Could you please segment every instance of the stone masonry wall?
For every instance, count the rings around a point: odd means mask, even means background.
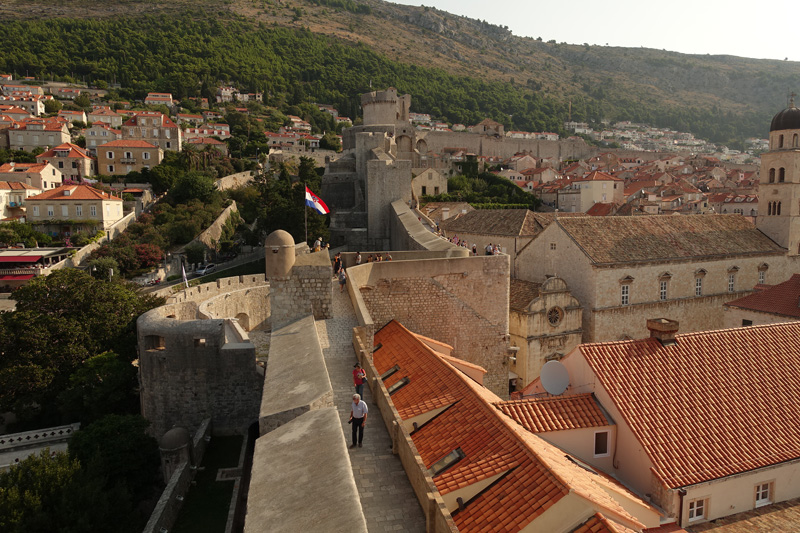
[[[317,253],[298,255],[289,277],[270,279],[271,320],[273,328],[283,325],[311,314],[318,320],[330,318],[332,313],[331,292],[332,267],[327,250]]]
[[[484,257],[408,262],[384,262],[365,266],[372,271],[368,282],[360,287],[360,293],[377,330],[394,318],[414,332],[430,337],[453,346],[454,356],[482,366],[488,371],[483,382],[488,388],[503,398],[508,397],[508,329],[509,261],[507,256]]]

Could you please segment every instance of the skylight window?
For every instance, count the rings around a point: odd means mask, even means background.
[[[385,372],[380,376],[382,381],[384,381],[389,377],[395,373],[400,369],[399,365],[395,365],[395,366],[391,368]]]
[[[403,387],[408,384],[410,380],[408,377],[404,377],[387,388],[389,395],[393,394]]]
[[[462,449],[458,447],[434,463],[428,470],[429,476],[434,477],[440,474],[455,464],[461,459],[465,457],[465,454]]]

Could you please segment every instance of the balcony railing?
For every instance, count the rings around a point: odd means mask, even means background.
[[[134,158],[121,158],[120,161],[121,164],[134,164],[136,163],[136,159]]]

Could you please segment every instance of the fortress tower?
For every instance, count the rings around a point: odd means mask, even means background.
[[[800,255],[800,110],[796,107],[792,96],[789,107],[775,115],[771,123],[769,138],[769,151],[762,154],[759,189],[759,199],[757,228],[781,246],[787,248],[789,257]]]
[[[361,104],[363,112],[363,124],[366,126],[377,125],[394,124],[400,122],[408,122],[409,118],[410,102],[410,95],[398,96],[396,88],[391,87],[384,91],[375,91],[361,95]]]

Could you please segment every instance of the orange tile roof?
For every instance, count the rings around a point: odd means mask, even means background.
[[[790,279],[784,282],[735,300],[725,303],[724,306],[773,314],[791,318],[800,319],[800,274],[794,274]]]
[[[64,143],[36,156],[37,158],[43,158],[64,157],[84,159],[92,159],[85,151],[83,148],[71,143]],[[56,152],[64,152],[68,152],[65,154]]]
[[[114,140],[99,146],[96,148],[115,147],[120,147],[143,148],[156,148],[156,146],[152,144],[145,141],[139,140],[129,140]]]
[[[582,345],[578,348],[622,415],[654,465],[654,473],[669,488],[682,487],[800,458],[800,434],[798,430],[797,399],[800,395],[800,359],[797,347],[800,343],[800,322],[676,335],[677,344],[665,347],[655,338]]]
[[[41,173],[49,163],[45,162],[43,163],[6,163],[0,166],[0,173]]]
[[[602,409],[590,393],[564,396],[536,398],[528,398],[496,403],[496,407],[527,429],[534,433],[606,426],[613,424],[606,417]]]
[[[598,217],[558,217],[558,223],[594,264],[607,264],[672,260],[684,260],[692,258],[723,258],[734,256],[773,254],[783,254],[784,250],[758,230],[750,221],[738,215],[688,215],[684,216],[646,216],[628,217],[620,216]]]
[[[0,181],[0,189],[7,190],[40,190],[39,188],[20,182],[16,182]]]
[[[450,405],[448,409],[418,428],[411,436],[423,463],[428,468],[460,446],[466,456],[432,480],[441,494],[446,494],[497,474],[504,474],[465,504],[463,509],[453,511],[452,517],[460,531],[509,532],[522,530],[563,497],[572,492],[603,512],[641,529],[642,524],[609,495],[614,492],[624,492],[627,498],[639,499],[607,478],[584,469],[563,452],[526,430],[492,406],[501,398],[474,382],[440,357],[394,319],[375,334],[375,341],[383,346],[373,353],[373,361],[379,375],[399,364],[400,369],[384,381],[387,387],[405,378],[410,382],[391,395],[391,401],[403,420],[435,408]]]
[[[525,312],[532,301],[539,297],[542,284],[513,278],[510,281],[510,294],[509,305],[511,310]]]
[[[70,200],[81,201],[92,200],[115,201],[122,201],[122,199],[84,184],[77,185],[62,185],[54,189],[49,190],[35,196],[27,198],[27,201],[50,200],[68,201]],[[70,195],[65,195],[65,191],[69,191]]]
[[[498,236],[530,236],[537,235],[542,229],[533,212],[527,209],[478,209],[464,214],[457,218],[451,218],[441,221],[440,226],[450,234],[467,233]]]

